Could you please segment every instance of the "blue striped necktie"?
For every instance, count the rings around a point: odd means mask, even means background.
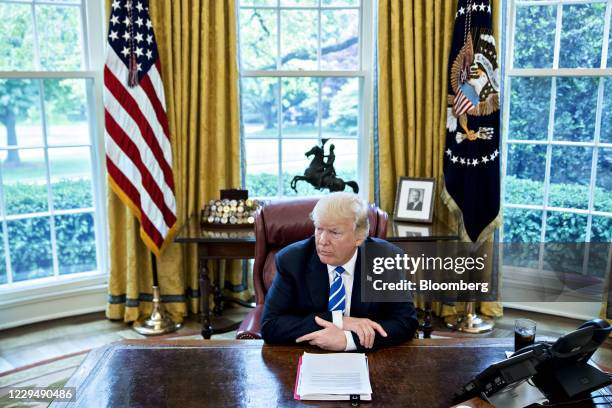
[[[340,266],[335,268],[334,278],[330,287],[330,293],[328,305],[328,311],[336,311],[338,310],[344,312],[345,306],[345,300],[346,294],[341,275],[345,270],[345,269]]]

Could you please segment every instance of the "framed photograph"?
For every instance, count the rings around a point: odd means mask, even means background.
[[[397,222],[394,222],[394,232],[396,237],[404,238],[417,237],[428,237],[432,235],[431,226],[427,225],[421,225],[405,224]]]
[[[398,184],[396,195],[394,215],[394,219],[400,221],[431,223],[433,218],[434,196],[436,183],[434,178],[416,178],[400,177]]]

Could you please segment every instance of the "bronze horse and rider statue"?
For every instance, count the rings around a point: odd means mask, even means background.
[[[305,170],[303,176],[295,176],[292,180],[290,185],[293,190],[297,192],[296,186],[298,181],[305,181],[312,185],[316,189],[321,190],[327,188],[330,192],[343,191],[347,185],[351,187],[354,193],[359,193],[359,187],[355,181],[345,181],[337,176],[334,166],[335,156],[334,150],[335,148],[334,144],[329,145],[329,154],[325,155],[324,146],[329,139],[322,139],[321,145],[315,145],[304,155],[308,158],[314,156],[309,165]]]

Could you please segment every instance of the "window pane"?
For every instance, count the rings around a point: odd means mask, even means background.
[[[50,276],[53,274],[52,265],[51,245],[50,234],[50,222],[48,217],[38,217],[18,220],[7,221],[8,230],[9,246],[13,276],[14,282]]]
[[[246,161],[246,184],[250,197],[278,196],[278,174],[279,170],[278,155],[278,140],[245,139]]]
[[[504,242],[529,243],[536,243],[540,242],[542,221],[542,211],[511,208],[504,208]]]
[[[607,66],[608,68],[612,68],[612,52],[610,52],[612,49],[612,30],[610,30],[609,38],[608,43],[608,57]]]
[[[554,135],[554,140],[583,141],[592,141],[594,136],[596,105],[597,107],[597,93],[599,78],[557,78],[557,90]]]
[[[598,153],[598,159],[596,183],[594,197],[594,211],[601,211],[612,212],[612,148],[599,148]]]
[[[80,4],[81,2],[81,0],[44,0],[45,2],[54,3],[67,3]],[[26,0],[24,1],[28,1],[30,0]]]
[[[300,181],[296,183],[298,194],[290,188],[290,183],[294,176],[304,174],[306,169],[314,158],[314,155],[306,159],[304,153],[310,150],[318,144],[318,140],[314,139],[310,140],[283,140],[283,170],[284,178],[283,182],[284,186],[283,195],[319,195],[327,193],[328,190],[319,191],[315,189],[305,181]],[[324,148],[325,157],[324,159],[326,165],[329,160],[329,155],[333,150],[333,156],[332,163],[336,172],[336,178],[335,182],[340,188],[343,184],[337,179],[341,179],[345,182],[356,182],[357,178],[357,163],[358,143],[358,139],[346,139],[342,140],[337,139],[327,141]],[[345,185],[345,191],[352,191],[351,185]]]
[[[59,266],[60,274],[69,274],[96,270],[96,251],[94,221],[92,214],[73,214],[69,215],[55,216],[55,226]]]
[[[82,68],[81,24],[80,17],[80,7],[47,6],[36,5],[36,21],[39,40],[40,56],[41,67],[46,70],[77,70]]]
[[[328,146],[335,146],[334,152],[335,156],[334,166],[336,170],[337,176],[345,181],[357,181],[358,151],[358,139],[333,139],[327,142]],[[346,191],[352,191],[348,186]]]
[[[314,155],[306,157],[305,153],[311,150],[315,146],[320,144],[317,138],[313,139],[295,139],[283,140],[282,145],[283,169],[283,195],[288,196],[306,196],[321,195],[325,193],[315,189],[309,182],[302,180],[295,182],[296,192],[291,188],[292,179],[296,176],[303,176],[310,163],[316,159]],[[328,143],[325,149],[325,154],[327,154],[329,145]]]
[[[326,70],[355,70],[359,69],[359,10],[338,10],[322,11],[321,16],[321,69]]]
[[[609,78],[605,78],[604,85],[604,92],[601,124],[600,131],[600,141],[606,143],[612,143],[612,78],[608,77]],[[612,64],[609,64],[609,67],[612,68]]]
[[[350,158],[336,156],[335,164],[343,167],[343,171],[355,179],[358,146],[360,79],[350,78],[287,77],[281,78],[243,77],[241,81],[241,119],[245,138],[246,182],[252,196],[296,195],[290,184],[294,176],[303,174],[311,161],[303,155],[322,138],[351,139],[345,142],[338,140],[335,146]],[[250,9],[243,8],[240,15],[241,57],[241,70],[251,70],[260,65],[258,69],[287,70],[358,70],[360,65],[359,50],[360,0],[278,0],[278,4],[272,0],[245,0],[238,4],[254,7]],[[264,20],[255,13],[259,11],[270,13],[269,24],[264,24],[265,29],[256,30],[254,19]],[[299,195],[322,194],[304,181],[297,185]],[[280,44],[280,55],[263,53],[260,49],[268,40],[270,50],[276,51],[277,39]],[[256,9],[261,4],[282,7],[274,10]],[[272,63],[266,66],[261,62],[267,55]],[[278,19],[281,27],[275,27]],[[275,140],[280,133],[281,140]]]
[[[279,80],[276,78],[242,78],[241,96],[242,120],[245,136],[249,138],[258,137],[272,138],[278,136],[278,106],[277,101]]]
[[[604,278],[608,272],[608,270],[610,251],[602,251],[602,245],[596,244],[589,247],[589,259],[588,266],[589,274]],[[590,242],[599,243],[612,243],[612,217],[594,216],[592,218]]]
[[[550,5],[548,6],[517,6],[516,13],[516,21],[514,51],[514,59],[513,63],[515,68],[552,68],[556,25],[556,17],[557,5]],[[537,42],[533,40],[537,38]]]
[[[47,122],[48,136],[48,144],[89,144],[90,142],[88,119],[86,89],[87,84],[86,80],[76,79],[47,79],[43,81],[45,98],[45,110]]]
[[[282,96],[282,137],[289,137],[309,138],[318,137],[318,123],[317,119],[318,109],[318,104],[319,78],[297,77],[299,78],[283,78],[281,90]]]
[[[546,146],[540,145],[509,144],[506,175],[505,182],[505,202],[515,204],[524,204],[543,205],[544,176],[546,161]]]
[[[48,210],[48,202],[47,179],[45,160],[43,149],[28,149],[24,150],[1,151],[0,156],[2,163],[2,174],[4,186],[4,198],[6,206],[6,211],[8,215],[23,214],[46,211]]]
[[[4,237],[3,230],[0,224],[0,284],[8,283],[7,282],[8,280],[6,268],[6,263],[4,247]]]
[[[262,5],[271,6],[276,6],[277,4],[277,0],[239,0],[240,7],[241,6],[258,6]]]
[[[34,47],[31,11],[30,5],[24,4],[4,4],[0,3],[0,20],[2,23],[2,28],[0,31],[0,71],[5,70],[31,70],[35,69]],[[2,89],[0,84],[0,97],[2,94]]]
[[[510,113],[508,138],[522,140],[528,139],[533,140],[547,140],[548,129],[551,85],[551,78],[542,78],[516,77],[511,79]]]
[[[281,6],[317,6],[318,0],[281,0],[280,3]]]
[[[589,189],[592,158],[592,148],[588,147],[560,146],[552,146],[552,152],[551,175],[551,182],[549,190],[549,206],[582,209],[587,209],[588,205]]]
[[[321,4],[324,6],[359,6],[359,0],[322,0]]]
[[[43,143],[43,134],[41,121],[40,106],[39,85],[38,81],[28,80],[0,79],[0,146],[32,146],[36,145],[41,146]]]
[[[587,215],[549,211],[547,218],[546,235],[545,242],[584,242],[586,237]]]
[[[93,206],[90,153],[89,147],[81,147],[79,148],[51,148],[48,150],[51,180],[51,186],[53,197],[53,205],[56,210],[65,209],[88,208]]]
[[[277,47],[277,26],[276,11],[259,9],[247,10],[240,10],[240,16],[241,68],[249,70],[255,70],[276,69]]]
[[[606,3],[591,3],[593,4],[571,5],[563,5],[561,40],[559,60],[559,66],[562,68],[596,68],[600,66],[601,58],[604,18]]]
[[[322,116],[322,138],[346,137],[349,136],[358,137],[359,99],[359,78],[327,78],[322,81],[321,93],[322,92],[321,108]]]
[[[283,10],[281,13],[281,69],[296,70],[313,70],[317,69],[317,58],[318,12],[314,10]]]
[[[542,212],[538,211],[510,208],[504,209],[504,232],[503,241],[509,243],[516,243],[520,245],[504,245],[503,264],[509,266],[533,268],[537,268],[539,261],[539,245],[526,245],[523,243],[535,243],[540,242],[540,236],[542,217]]]
[[[591,235],[591,242],[612,242],[612,217],[598,216],[592,216]]]
[[[586,245],[572,245],[573,250],[568,250],[568,244],[564,243],[554,244],[549,243],[549,244],[543,247],[544,251],[543,258],[543,270],[555,272],[555,274],[562,274],[560,273],[582,275],[585,273],[583,269],[584,261],[584,257],[586,254]]]

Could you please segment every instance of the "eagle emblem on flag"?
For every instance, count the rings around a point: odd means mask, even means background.
[[[494,37],[489,33],[479,33],[475,51],[473,51],[472,36],[468,35],[464,45],[454,60],[451,67],[450,78],[451,85],[454,95],[449,95],[449,102],[452,98],[452,104],[447,113],[447,128],[452,131],[456,130],[458,122],[463,132],[458,132],[458,139],[472,141],[491,138],[491,129],[470,130],[468,126],[468,116],[480,116],[489,115],[499,110],[499,71]]]
[[[443,193],[444,202],[454,211],[460,213],[465,231],[472,241],[478,241],[483,232],[487,232],[499,224],[500,195],[500,141],[500,68],[497,58],[496,43],[493,33],[492,14],[489,0],[459,0],[448,67],[447,119],[446,123],[447,133],[444,160],[445,189]]]

